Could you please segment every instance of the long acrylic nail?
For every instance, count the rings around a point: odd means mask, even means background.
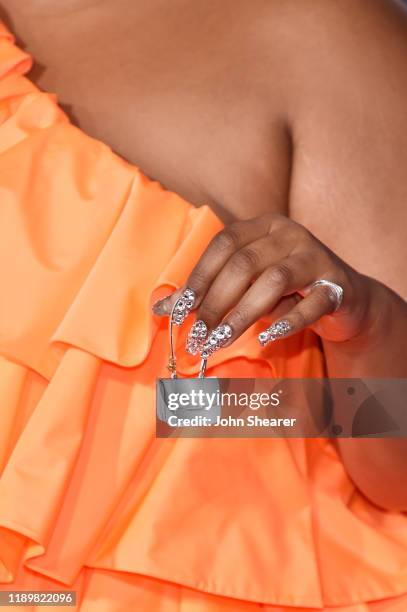
[[[197,320],[193,325],[190,330],[186,342],[186,349],[190,354],[195,355],[200,351],[204,344],[208,334],[208,329],[206,324],[201,320]]]
[[[292,330],[292,326],[288,320],[281,320],[274,323],[268,328],[263,331],[258,335],[258,339],[259,343],[263,346],[267,345],[270,342],[272,342],[288,334]]]
[[[228,341],[232,336],[233,332],[231,326],[227,324],[222,324],[211,332],[203,345],[200,352],[201,353],[201,357],[205,359],[212,355],[216,351],[223,347]]]
[[[193,290],[187,287],[183,292],[176,302],[173,309],[172,314],[172,322],[176,325],[181,325],[190,313],[194,306],[196,299],[195,294]]]

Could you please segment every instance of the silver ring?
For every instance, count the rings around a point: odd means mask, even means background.
[[[341,305],[343,298],[344,292],[343,288],[339,285],[331,281],[321,279],[312,283],[309,290],[311,290],[317,286],[327,286],[331,289],[334,300],[336,304],[335,308],[333,312],[337,311]]]

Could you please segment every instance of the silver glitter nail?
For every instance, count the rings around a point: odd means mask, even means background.
[[[226,343],[231,337],[233,332],[231,326],[228,324],[222,324],[216,328],[210,333],[205,342],[200,349],[201,357],[206,359],[210,356],[216,351],[223,347]]]
[[[194,291],[190,288],[186,288],[180,296],[176,302],[173,308],[172,313],[172,322],[176,325],[181,325],[190,313],[194,306],[196,298]]]
[[[270,342],[277,340],[277,339],[286,335],[292,330],[292,326],[288,320],[282,320],[272,324],[270,327],[263,331],[258,335],[258,340],[261,345],[264,346]]]
[[[186,349],[190,354],[195,355],[200,351],[204,344],[208,334],[208,329],[205,323],[201,320],[197,320],[192,326],[187,338],[186,343]]]

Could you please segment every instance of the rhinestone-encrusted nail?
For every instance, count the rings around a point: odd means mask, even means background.
[[[208,329],[205,323],[201,320],[197,320],[192,326],[187,338],[186,343],[186,349],[190,354],[195,355],[199,352],[206,340],[208,333]]]
[[[291,331],[292,327],[288,320],[282,320],[273,324],[268,328],[262,332],[258,335],[258,339],[259,343],[263,346],[278,339],[279,338],[284,336]]]
[[[227,324],[222,324],[216,328],[210,333],[205,342],[202,346],[200,350],[202,358],[207,358],[212,355],[215,351],[219,350],[231,337],[233,332],[231,326]]]
[[[177,325],[181,325],[189,314],[193,307],[195,302],[196,298],[194,291],[190,288],[186,288],[175,303],[172,314],[172,319],[173,323]]]

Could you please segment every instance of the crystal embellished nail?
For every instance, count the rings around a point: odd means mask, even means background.
[[[288,320],[281,320],[273,324],[258,335],[258,340],[261,345],[264,346],[270,342],[277,340],[277,339],[286,335],[291,331],[292,327]]]
[[[206,324],[201,320],[197,320],[193,325],[190,330],[186,341],[186,349],[190,354],[195,355],[200,351],[204,344],[208,334],[208,329]]]
[[[196,298],[194,291],[190,288],[186,288],[176,302],[173,309],[172,314],[172,322],[176,325],[181,325],[190,313],[194,305]]]
[[[231,326],[227,324],[222,324],[213,330],[209,335],[202,347],[200,351],[201,357],[205,359],[212,355],[216,351],[223,347],[226,343],[231,337],[233,332]]]

